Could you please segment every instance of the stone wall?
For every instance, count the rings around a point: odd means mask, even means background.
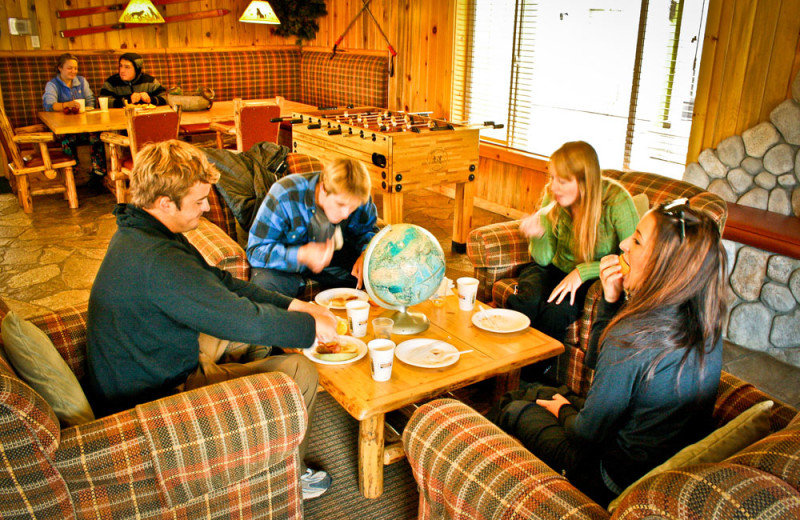
[[[701,152],[696,163],[688,165],[683,179],[708,190],[728,201],[780,214],[800,217],[800,96],[800,73],[792,84],[792,98],[783,102],[771,112],[769,120],[744,131],[741,136],[731,136],[720,142],[716,149],[707,149]],[[796,366],[800,366],[800,261],[727,240],[723,242],[728,253],[729,275],[728,295],[729,313],[725,331],[728,340],[749,349],[762,351]]]

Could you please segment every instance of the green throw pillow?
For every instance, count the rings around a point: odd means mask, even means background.
[[[72,426],[91,421],[95,418],[88,401],[75,375],[58,352],[49,337],[41,330],[29,321],[20,318],[13,310],[7,314],[2,321],[1,330],[6,355],[19,376],[41,396],[53,409],[59,420],[66,426]]]
[[[640,219],[649,211],[649,202],[648,197],[646,193],[641,193],[631,196]]]
[[[609,506],[609,512],[613,512],[624,498],[630,492],[640,483],[651,476],[677,468],[696,464],[720,462],[731,456],[764,437],[771,431],[770,418],[773,401],[767,400],[756,404],[698,442],[688,446],[660,465],[654,468],[624,490]]]

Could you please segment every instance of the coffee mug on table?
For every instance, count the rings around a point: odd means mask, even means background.
[[[74,101],[77,102],[80,106],[79,112],[85,112],[85,99],[81,99],[83,98],[79,99],[75,99]]]
[[[108,109],[108,104],[109,98],[107,97],[99,97],[98,99],[99,109],[102,111],[107,111]]]

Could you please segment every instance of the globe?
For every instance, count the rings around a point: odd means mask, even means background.
[[[445,274],[446,263],[441,245],[429,231],[419,226],[411,224],[395,224],[387,226],[374,236],[366,249],[363,268],[365,288],[372,299],[381,306],[394,311],[386,315],[394,320],[393,333],[404,334],[415,334],[428,329],[428,320],[424,314],[409,312],[409,307],[427,300],[438,288]]]

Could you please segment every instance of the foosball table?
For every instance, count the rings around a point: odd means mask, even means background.
[[[489,122],[480,127],[457,124],[433,118],[427,113],[407,113],[371,107],[353,107],[346,109],[336,108],[292,114],[292,148],[294,152],[312,155],[324,161],[345,157],[358,160],[365,164],[370,174],[373,188],[382,191],[383,207],[383,219],[390,224],[403,222],[403,194],[408,191],[447,184],[455,184],[455,203],[452,241],[454,251],[464,252],[471,227],[476,176],[479,159],[479,130],[487,125],[500,127]]]

